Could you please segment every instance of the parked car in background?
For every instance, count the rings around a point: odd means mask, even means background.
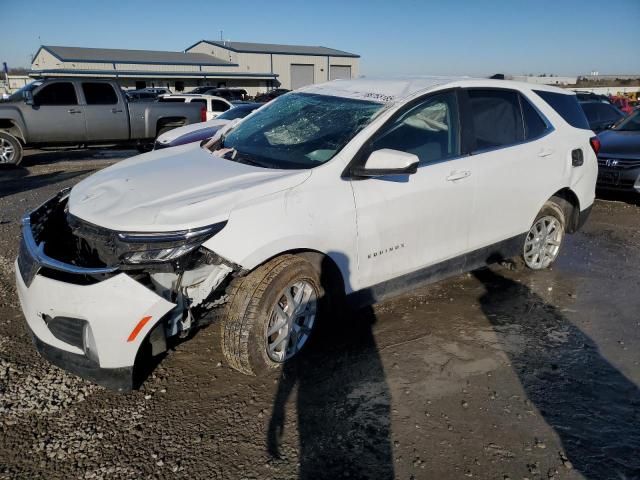
[[[601,145],[598,155],[599,172],[597,187],[603,189],[629,191],[640,193],[640,110],[636,110],[619,122],[612,128],[597,134]]]
[[[143,92],[152,93],[158,95],[163,95],[172,94],[171,90],[169,88],[161,87],[147,87],[145,88],[136,90],[139,92]]]
[[[229,101],[245,101],[248,97],[247,91],[243,88],[231,87],[199,87],[188,93],[204,94],[216,96],[224,98]]]
[[[141,155],[96,172],[24,217],[20,253],[14,269],[18,295],[37,350],[51,362],[114,389],[131,390],[134,365],[140,351],[158,355],[167,349],[167,339],[187,336],[193,329],[215,320],[221,329],[220,346],[228,365],[246,374],[263,375],[298,355],[321,322],[331,317],[330,308],[344,303],[361,307],[421,285],[518,255],[533,271],[548,268],[557,258],[566,236],[582,226],[594,202],[597,167],[593,136],[573,93],[547,86],[494,80],[424,78],[401,80],[352,80],[305,87],[272,101],[243,120],[210,145],[191,144]]]
[[[614,96],[610,98],[612,105],[614,105],[624,113],[628,114],[632,112],[634,108],[629,98],[622,96]]]
[[[202,105],[143,103],[129,102],[116,82],[104,79],[70,78],[66,79],[49,79],[29,84],[0,105],[0,163],[18,165],[22,159],[24,147],[68,145],[115,144],[138,146],[141,150],[149,147],[158,135],[173,128],[206,120],[206,111]]]
[[[232,103],[224,98],[210,95],[184,94],[174,94],[170,95],[163,95],[158,98],[158,102],[169,103],[194,103],[205,106],[206,111],[206,120],[212,120],[222,113],[233,107]]]
[[[265,93],[256,96],[255,101],[260,102],[268,102],[286,93],[291,91],[286,89],[281,88],[277,88]]]
[[[608,96],[604,95],[597,94],[590,92],[584,92],[576,91],[576,96],[579,102],[587,102],[592,101],[610,104],[611,102]]]
[[[216,87],[209,85],[205,86],[200,86],[193,89],[186,93],[195,94],[204,94],[210,90],[216,88]]]
[[[134,102],[152,102],[158,100],[158,94],[151,92],[132,90],[128,91],[123,91],[126,96],[127,100]]]
[[[159,136],[156,140],[154,148],[156,150],[205,140],[214,136],[220,128],[232,121],[237,119],[241,119],[245,117],[255,110],[264,105],[261,103],[243,103],[234,103],[233,107],[210,121],[185,126],[174,129]]]
[[[614,125],[618,121],[626,115],[612,104],[606,103],[599,101],[588,101],[584,102],[579,102],[587,118],[590,128],[597,133],[607,129]]]

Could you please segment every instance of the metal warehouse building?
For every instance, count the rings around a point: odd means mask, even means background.
[[[113,49],[55,46],[41,46],[33,59],[31,76],[35,78],[81,76],[110,78],[117,79],[124,88],[167,87],[175,91],[187,91],[198,86],[210,85],[245,88],[251,96],[278,87],[291,89],[339,78],[353,78],[358,75],[359,55],[325,47],[212,41],[202,40],[191,46],[184,52]]]

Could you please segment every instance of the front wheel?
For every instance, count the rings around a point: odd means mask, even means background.
[[[0,164],[17,166],[22,161],[23,155],[23,149],[21,143],[16,137],[5,132],[0,132]]]
[[[556,203],[552,201],[548,201],[538,215],[526,236],[522,255],[526,266],[534,270],[539,270],[547,268],[556,260],[564,237],[566,221],[562,208]]]
[[[268,262],[244,277],[235,279],[229,287],[229,300],[221,313],[222,343],[222,350],[230,366],[245,374],[254,375],[277,368],[298,354],[307,343],[316,325],[321,303],[324,293],[318,274],[311,263],[294,255],[283,255]]]

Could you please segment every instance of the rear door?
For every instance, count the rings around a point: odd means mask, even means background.
[[[470,251],[510,239],[528,231],[531,221],[548,197],[549,186],[557,183],[556,179],[564,175],[565,162],[560,157],[562,153],[555,150],[551,139],[552,127],[537,109],[518,91],[506,89],[468,89],[469,113],[472,118],[475,145],[472,152],[474,174],[476,178],[476,191],[469,236]]]
[[[85,103],[85,113],[87,136],[87,141],[92,142],[96,141],[125,140],[129,139],[129,121],[126,107],[122,95],[118,95],[111,83],[95,81],[87,82],[82,81],[81,85]]]
[[[34,105],[29,108],[25,108],[24,113],[30,141],[44,143],[81,143],[86,141],[85,118],[84,106],[79,104],[77,91],[73,82],[61,80],[46,83],[34,92]]]

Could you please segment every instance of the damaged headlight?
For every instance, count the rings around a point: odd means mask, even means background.
[[[126,245],[126,252],[120,258],[123,263],[132,264],[142,264],[170,262],[179,258],[199,247],[205,241],[223,229],[227,222],[221,222],[216,224],[195,229],[170,232],[156,233],[138,232],[118,233],[117,237],[119,245]]]

